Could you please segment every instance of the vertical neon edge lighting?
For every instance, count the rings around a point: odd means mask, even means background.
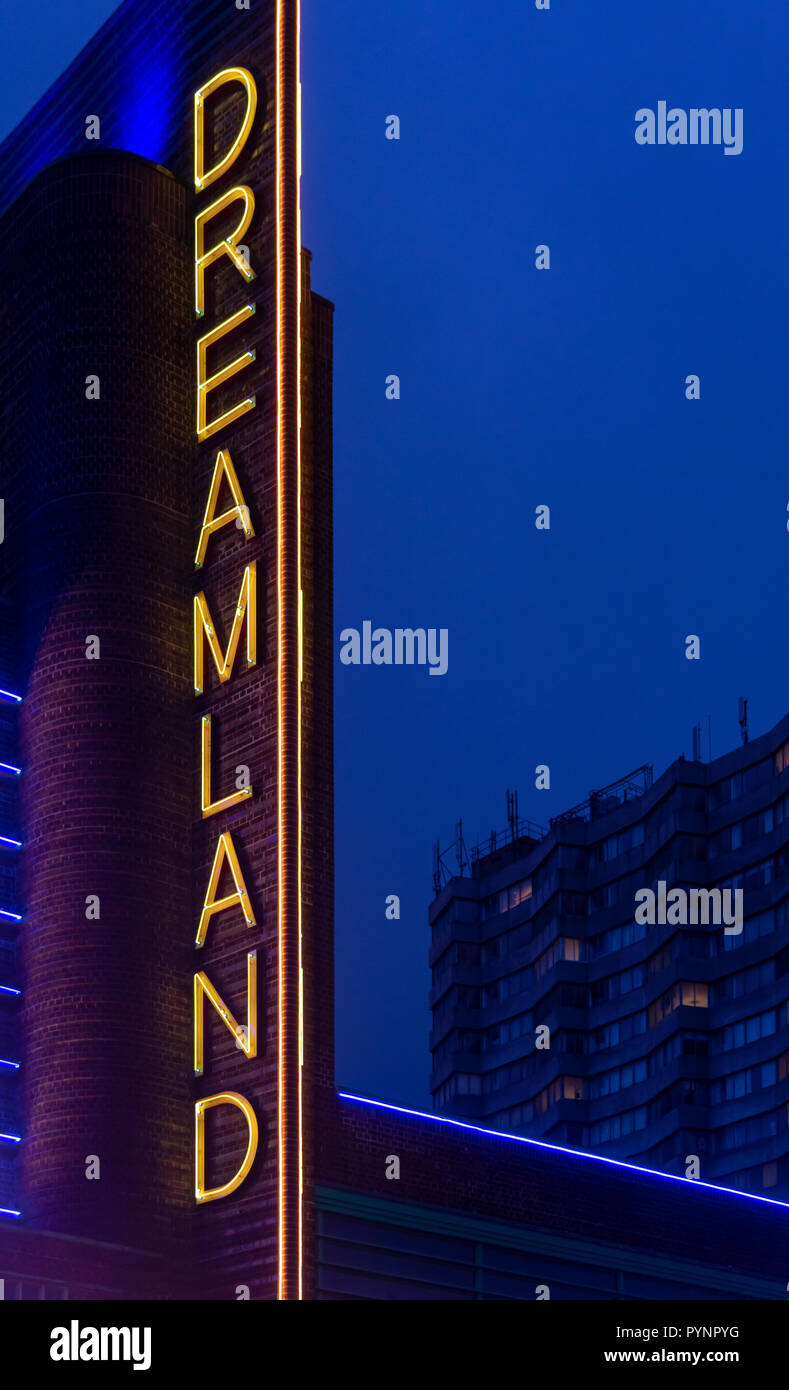
[[[277,414],[277,486],[278,508],[277,581],[278,666],[278,1034],[278,1300],[303,1299],[303,1069],[301,735],[301,377],[300,116],[300,0],[277,0],[276,53]],[[285,276],[295,274],[296,420],[288,416],[293,391],[285,392],[284,368],[288,331]],[[284,841],[292,793],[295,799],[296,827],[296,856],[295,913],[297,974],[293,991],[290,928],[294,920],[290,886],[290,844]],[[295,436],[295,583],[289,582],[291,573],[285,552],[290,542],[289,469],[291,429]],[[289,1102],[295,1051],[296,1078],[296,1172],[292,1172]],[[292,230],[286,197],[290,194],[289,159],[295,158],[295,204]],[[291,746],[289,712],[295,698],[295,747]],[[296,1271],[292,1271],[292,1221],[296,1229]],[[296,1008],[295,1050],[291,997],[295,993]],[[292,655],[294,634],[297,657],[294,675]],[[293,109],[295,130],[286,119],[286,102],[288,116]],[[285,146],[288,138],[294,141],[293,149]]]

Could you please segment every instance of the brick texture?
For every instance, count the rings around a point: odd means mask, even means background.
[[[23,929],[21,934],[23,1069],[22,1194],[26,1221],[74,1234],[164,1248],[180,1237],[189,1181],[188,1009],[182,926],[189,904],[190,753],[187,726],[190,365],[186,196],[172,177],[135,156],[97,154],[60,163],[39,177],[3,222],[3,260],[9,272],[3,307],[4,409],[10,544],[3,558],[14,578],[21,633],[21,787]],[[101,1180],[85,1180],[87,1156],[101,1160]],[[86,376],[99,376],[101,399],[86,400]],[[86,920],[87,895],[100,898],[100,920]],[[86,638],[100,639],[100,659],[86,658]]]

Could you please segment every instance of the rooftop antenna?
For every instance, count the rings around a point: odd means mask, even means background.
[[[519,817],[518,810],[518,794],[517,790],[511,791],[507,788],[507,814],[511,838],[513,842],[517,837]]]
[[[457,822],[456,833],[456,854],[458,866],[458,873],[461,878],[463,875],[464,864],[466,857],[463,836],[463,824],[461,819]]]
[[[433,881],[434,892],[436,896],[441,892],[441,858],[440,843],[438,838],[435,843],[434,850]]]
[[[742,743],[747,744],[749,739],[748,722],[748,701],[747,697],[739,696],[739,722],[741,733]]]
[[[708,757],[709,761],[712,761],[711,743],[711,714],[708,714]]]
[[[695,762],[701,762],[701,725],[700,723],[692,727],[692,760]]]

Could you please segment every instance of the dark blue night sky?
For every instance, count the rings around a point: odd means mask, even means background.
[[[457,6],[446,0],[400,0],[398,6],[304,1],[304,240],[313,252],[313,287],[335,301],[335,632],[362,624],[449,628],[449,671],[441,678],[415,668],[336,667],[338,1081],[346,1087],[422,1105],[428,1102],[428,918],[433,840],[449,843],[459,815],[471,843],[506,823],[505,788],[519,788],[521,814],[541,822],[645,761],[661,768],[691,746],[691,726],[711,715],[713,756],[738,743],[737,697],[749,696],[752,734],[764,732],[789,708],[789,674],[781,617],[789,555],[785,325],[789,309],[785,127],[789,8],[775,0],[755,6],[731,0],[666,0],[648,7],[624,0],[554,0],[546,13],[527,0]],[[11,129],[115,7],[109,0],[0,0],[5,63],[0,138]],[[635,111],[666,99],[671,107],[743,107],[744,150],[732,158],[719,147],[640,147],[634,141]],[[385,897],[395,892],[403,902],[400,922],[385,920]],[[534,790],[534,767],[551,765],[551,791]],[[534,529],[536,505],[551,506],[551,531]],[[551,271],[535,270],[535,246],[551,246]],[[701,636],[702,660],[685,660],[684,638]],[[685,400],[685,377],[701,376],[701,400]],[[400,142],[383,138],[390,113],[402,119]],[[399,402],[384,399],[390,372],[403,380]]]

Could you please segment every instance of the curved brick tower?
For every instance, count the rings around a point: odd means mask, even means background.
[[[166,1248],[189,1208],[191,1151],[189,1074],[190,1004],[183,929],[190,912],[190,850],[194,753],[190,739],[190,531],[192,340],[186,191],[165,170],[134,155],[112,152],[62,160],[41,173],[4,220],[4,439],[7,548],[4,558],[18,582],[14,598],[20,652],[22,795],[23,1120],[25,1139],[20,1150],[26,1221],[51,1229],[141,1247]],[[85,1177],[91,1154],[100,1160],[100,1180]]]
[[[0,684],[23,695],[21,706],[0,694],[0,838],[0,928],[0,1042],[9,1059],[0,1070],[0,1274],[53,1261],[58,1285],[236,1299],[240,1285],[255,1299],[313,1296],[316,1223],[312,1192],[327,1120],[333,1118],[332,913],[331,305],[310,291],[309,255],[300,249],[298,0],[264,0],[251,16],[220,0],[166,8],[155,0],[127,0],[4,146],[0,172],[3,384],[0,388],[0,492],[6,503],[5,543],[0,544]],[[113,1273],[98,1279],[99,1245]]]

